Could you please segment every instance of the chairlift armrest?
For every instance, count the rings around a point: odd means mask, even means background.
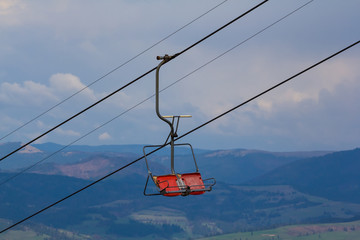
[[[176,117],[183,118],[190,118],[193,116],[191,115],[181,115],[177,116],[171,115],[168,115],[164,116],[161,117],[165,118],[172,118]]]
[[[210,186],[211,187],[215,185],[216,183],[216,182],[215,178],[206,178],[208,179],[204,179],[203,178],[204,186]],[[209,181],[213,181],[211,183],[207,184],[204,183]]]

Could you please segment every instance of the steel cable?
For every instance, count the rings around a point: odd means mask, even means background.
[[[228,1],[229,0],[224,0],[224,1],[218,4],[204,13],[178,29],[160,40],[131,58],[126,61],[115,68],[111,70],[97,79],[76,92],[61,101],[40,114],[29,120],[25,123],[0,138],[0,141],[11,135],[29,124],[44,115],[52,110],[70,99],[96,83],[105,78],[111,74],[124,66],[137,58],[162,42],[166,40],[175,34],[191,24],[217,8],[218,7]]]
[[[126,110],[109,120],[92,130],[73,141],[47,156],[33,164],[23,169],[19,172],[7,178],[0,182],[0,186],[10,181],[20,175],[26,172],[39,164],[72,145],[94,132],[123,115],[155,96],[155,94],[152,95]],[[160,92],[164,91],[187,77],[203,68],[233,50],[266,30],[288,17],[292,14],[296,12],[310,3],[315,0],[312,0],[292,11],[271,24],[252,35],[236,45],[214,58],[206,63],[195,69],[181,78],[177,80],[171,84],[162,89]]]
[[[140,79],[149,74],[155,70],[156,70],[156,66],[150,70],[133,80],[111,93],[99,100],[93,104],[72,116],[71,117],[52,128],[26,143],[9,153],[1,158],[0,161],[4,161],[3,160],[36,141],[42,137],[48,134],[54,130],[68,122],[77,117],[88,110],[112,96],[122,90],[136,82]],[[169,60],[168,62],[174,59],[192,48],[218,32],[251,12],[265,3],[269,1],[270,0],[264,0],[264,1],[247,11],[226,24],[216,30],[187,48],[180,52],[174,55],[174,57],[170,59]]]

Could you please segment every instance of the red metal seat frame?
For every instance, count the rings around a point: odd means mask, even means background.
[[[155,176],[153,176],[153,180],[159,189],[161,193],[164,193],[162,195],[170,197],[177,196],[181,195],[181,192],[177,182],[178,179],[176,175],[170,174],[169,175]]]
[[[194,173],[189,173],[181,174],[181,177],[185,185],[189,187],[190,191],[189,195],[200,195],[206,192],[204,191],[200,191],[205,189],[205,186],[200,173],[196,172]]]

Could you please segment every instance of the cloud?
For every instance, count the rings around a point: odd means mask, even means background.
[[[275,94],[271,94],[271,97],[266,97],[266,101],[272,106],[276,105],[278,108],[295,109],[307,102],[313,102],[315,105],[319,103],[321,95],[324,91],[334,94],[334,98],[341,100],[335,93],[338,91],[340,86],[347,86],[351,88],[351,86],[356,86],[358,81],[360,78],[360,69],[356,67],[358,61],[352,57],[347,58],[343,57],[339,57],[339,58],[325,63],[295,79],[290,83],[285,84],[284,86],[278,89],[274,90]],[[262,98],[256,102],[264,101],[264,99]],[[277,108],[273,108],[275,113],[277,112]]]
[[[21,14],[23,14],[26,7],[26,6],[22,1],[18,0],[0,0],[0,27],[3,26],[13,26],[20,25],[22,21],[20,20],[21,18]]]
[[[0,15],[5,15],[10,13],[10,9],[14,6],[16,2],[11,0],[1,0],[0,3]]]
[[[78,77],[72,74],[66,73],[67,74],[62,73],[58,73],[51,76],[49,81],[50,83],[50,87],[52,91],[54,94],[59,93],[65,93],[69,95],[79,91],[81,91],[80,95],[84,96],[91,100],[95,100],[96,98],[94,93],[90,88],[86,88],[86,85],[83,84]]]
[[[57,100],[57,97],[53,95],[51,90],[48,86],[32,81],[26,81],[22,84],[5,82],[0,85],[0,103],[10,105],[20,105],[27,106],[32,105],[39,106],[44,101],[52,101]]]
[[[61,128],[58,128],[54,131],[58,134],[64,136],[69,136],[78,137],[82,135],[78,132],[73,130],[65,130]]]
[[[0,0],[0,15],[9,15],[13,13],[14,13],[15,10],[20,8],[24,8],[24,4],[22,2],[18,0]]]
[[[83,89],[83,90],[79,95],[88,101],[92,101],[96,100],[96,96],[92,90],[88,88],[84,89],[86,86],[83,84],[77,76],[70,74],[57,73],[51,76],[49,80],[49,85],[44,84],[32,81],[26,81],[22,83],[13,83],[5,82],[0,85],[0,104],[5,104],[8,106],[14,105],[19,106],[41,106],[50,102],[55,103]]]
[[[32,2],[16,0],[0,0],[0,26],[3,37],[0,38],[0,66],[0,102],[3,116],[22,122],[80,90],[88,83],[129,59],[217,4],[212,1],[156,1],[149,3],[145,1],[124,1],[110,0],[100,4],[95,1],[38,1]],[[328,3],[315,1],[300,11],[199,71],[193,74],[161,94],[161,112],[165,114],[192,114],[193,119],[181,121],[180,131],[191,128],[223,112],[347,45],[357,38],[359,1],[350,0],[345,2],[335,1]],[[198,135],[200,146],[206,148],[211,141],[221,143],[218,147],[237,146],[249,140],[255,149],[287,142],[291,149],[290,140],[305,139],[306,134],[318,142],[317,146],[324,142],[320,137],[310,134],[320,129],[325,129],[325,125],[318,127],[314,124],[314,119],[325,119],[330,122],[329,127],[334,127],[336,122],[327,106],[332,98],[341,104],[344,100],[339,93],[343,88],[343,94],[350,97],[346,92],[356,87],[359,77],[358,54],[352,49],[283,86],[208,126],[206,131]],[[179,52],[255,4],[253,0],[241,1],[229,1],[129,64],[113,73],[47,115],[41,121],[48,126],[81,109],[152,68],[158,63],[154,57],[159,54]],[[293,10],[307,1],[290,1],[282,0],[268,3],[164,66],[161,71],[161,86],[166,86]],[[109,119],[154,93],[154,74],[150,75],[115,95],[80,117],[79,121],[71,121],[70,129],[85,130]],[[169,130],[155,116],[153,98],[119,120],[115,130],[124,129],[121,143],[151,141],[156,135]],[[342,131],[347,132],[350,127],[342,126],[340,130],[328,130],[327,139],[335,144]],[[100,139],[109,139],[104,132],[99,136],[95,135],[88,143],[95,144]],[[339,109],[344,118],[356,119],[358,115]],[[110,136],[112,141],[118,143],[120,136]],[[70,140],[61,134],[60,141]],[[352,94],[353,103],[360,98]],[[335,9],[339,18],[332,18]],[[38,124],[33,131],[42,127]],[[265,140],[258,144],[258,139]],[[222,137],[224,141],[216,141]]]
[[[22,122],[15,118],[12,118],[2,113],[0,113],[0,120],[1,124],[0,127],[0,131],[6,131],[6,132],[11,130],[17,126],[18,126],[23,123]]]
[[[360,70],[357,66],[356,51],[352,54],[337,57],[300,76],[280,87],[266,94],[206,127],[209,131],[204,135],[216,136],[223,140],[217,141],[230,143],[229,147],[235,147],[240,144],[246,147],[256,147],[261,145],[263,149],[274,150],[294,149],[298,150],[335,149],[346,149],[346,146],[357,147],[356,139],[360,134],[357,121],[360,121],[359,105],[359,95],[355,94],[360,86]],[[270,56],[268,61],[258,62],[257,67],[262,70],[253,72],[245,71],[246,66],[241,70],[250,77],[251,82],[243,83],[248,80],[237,73],[236,68],[230,70],[221,77],[220,70],[212,76],[204,73],[205,77],[195,78],[192,81],[199,81],[199,87],[189,90],[193,92],[185,98],[176,98],[177,100],[188,101],[199,107],[197,113],[191,113],[196,117],[203,115],[198,112],[203,112],[207,119],[227,110],[291,76],[314,63],[307,60],[288,62],[271,62]],[[294,69],[283,77],[276,72],[280,65],[285,69]],[[237,81],[232,80],[231,76],[235,76]],[[267,58],[264,54],[263,59]],[[214,82],[214,78],[218,83]]]
[[[78,77],[71,74],[58,73],[51,76],[49,81],[51,86],[55,89],[59,91],[63,91],[68,92],[72,90],[80,90],[84,88],[86,86],[85,85],[81,83],[80,79]]]
[[[110,134],[106,132],[105,132],[101,134],[100,134],[98,138],[98,139],[102,141],[111,139],[112,138]]]

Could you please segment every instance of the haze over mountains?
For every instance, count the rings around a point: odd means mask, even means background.
[[[62,150],[64,146],[52,143],[46,143],[27,147],[14,156],[14,160],[6,160],[0,165],[0,169],[13,171],[19,170],[40,161],[42,162],[29,171],[33,172],[47,174],[56,174],[81,178],[88,179],[100,176],[110,170],[123,165],[142,156],[143,156],[142,145],[120,145],[86,146],[78,145],[70,146]],[[269,152],[257,150],[236,149],[230,150],[213,150],[195,149],[196,160],[202,173],[215,177],[223,182],[234,184],[238,184],[243,183],[279,167],[297,160],[316,156],[320,156],[330,153],[324,151],[314,152]],[[180,148],[176,150],[176,167],[181,171],[194,171],[194,165],[190,150],[185,148]],[[151,166],[157,170],[166,174],[166,170],[169,166],[169,149],[157,152],[148,158],[152,161]],[[12,150],[21,146],[21,143],[9,143],[0,145],[0,154],[4,155]],[[142,168],[146,165],[144,163],[130,167],[129,172],[134,171],[145,176],[148,172]]]
[[[50,227],[84,234],[84,239],[95,239],[94,235],[109,239],[117,239],[121,237],[137,238],[148,236],[165,239],[170,237],[193,238],[246,230],[265,228],[287,224],[344,221],[360,219],[360,196],[359,191],[360,149],[338,152],[307,152],[277,153],[253,150],[238,149],[228,150],[205,150],[195,149],[198,164],[203,177],[215,177],[218,182],[213,191],[200,196],[167,198],[163,197],[144,197],[143,190],[147,173],[145,162],[141,161],[101,182],[32,219],[32,223],[36,226]],[[137,145],[125,146],[72,146],[35,166],[29,171],[0,186],[0,218],[16,221],[75,191],[112,171],[141,156],[143,146]],[[2,182],[23,168],[45,158],[63,146],[54,144],[38,144],[17,154],[1,163],[0,181]],[[169,156],[166,150],[153,155],[149,159],[153,172],[166,173],[169,167]],[[179,149],[176,159],[176,168],[185,171],[194,171],[192,159],[187,149]],[[0,145],[0,153],[3,155],[21,143],[9,143]]]

